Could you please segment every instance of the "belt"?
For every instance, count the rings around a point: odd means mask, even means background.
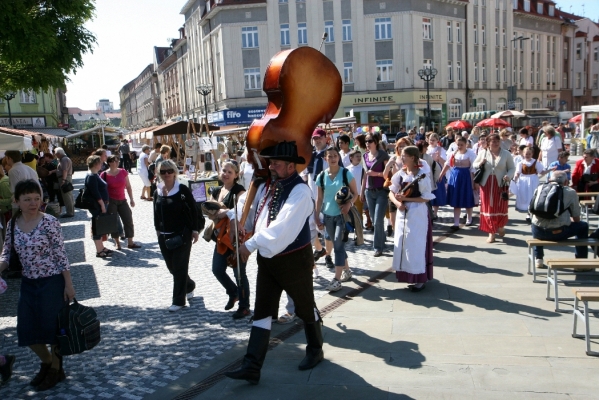
[[[384,190],[389,191],[389,188],[384,187],[380,187],[378,188],[368,188],[365,190],[372,191],[379,191]]]

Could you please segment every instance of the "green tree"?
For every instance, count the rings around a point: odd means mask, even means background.
[[[82,58],[85,53],[92,52],[97,38],[83,26],[94,17],[95,5],[94,0],[0,0],[0,93],[10,90],[29,89],[34,90],[63,87],[68,80],[67,76],[83,66]]]

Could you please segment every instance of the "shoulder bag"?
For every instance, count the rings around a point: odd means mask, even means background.
[[[14,232],[16,221],[16,214],[11,221],[11,226],[10,233],[12,246],[11,247],[8,269],[4,273],[4,278],[9,279],[18,279],[22,277],[22,270],[23,268],[18,255],[15,248],[14,236]]]
[[[485,155],[484,153],[483,162],[476,169],[473,180],[475,184],[480,184],[483,178],[485,170],[486,158],[487,152],[485,149]]]
[[[65,306],[59,311],[58,318],[58,329],[57,338],[60,354],[63,356],[78,354],[95,347],[101,340],[100,322],[97,319],[97,314],[93,308],[84,306],[73,299],[73,304],[67,301]]]

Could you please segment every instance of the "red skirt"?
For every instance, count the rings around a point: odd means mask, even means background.
[[[485,185],[486,186],[481,186],[480,195],[480,230],[489,233],[496,233],[498,229],[507,225],[508,219],[508,201],[501,199],[502,188],[498,184],[496,177],[494,175],[490,175]]]

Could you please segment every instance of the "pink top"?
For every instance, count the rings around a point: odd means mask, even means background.
[[[115,176],[110,175],[107,170],[101,174],[101,178],[107,183],[108,193],[110,199],[119,200],[126,200],[125,193],[126,183],[128,172],[124,169],[119,169],[119,173]]]
[[[44,278],[56,275],[70,269],[70,266],[64,245],[62,231],[59,221],[54,217],[44,213],[43,218],[31,232],[27,233],[22,232],[17,225],[14,232],[15,249],[23,268],[23,276],[30,279]],[[9,262],[12,245],[11,232],[13,221],[10,221],[7,228],[7,232],[3,250],[0,256],[0,262]]]

